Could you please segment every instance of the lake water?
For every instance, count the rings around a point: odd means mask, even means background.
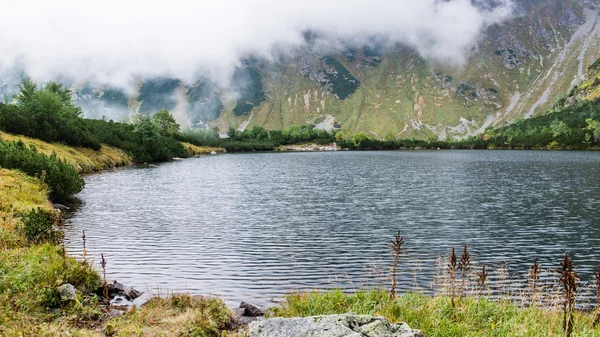
[[[406,258],[400,261],[400,289],[429,288],[436,270],[435,259],[448,253],[450,247],[468,244],[474,262],[498,266],[506,262],[511,272],[524,274],[535,256],[545,268],[556,268],[565,251],[571,255],[583,279],[589,279],[600,258],[600,152],[492,151],[402,151],[395,152],[261,153],[212,156],[162,164],[155,168],[125,168],[86,177],[86,189],[78,196],[84,203],[73,215],[66,233],[67,248],[71,254],[82,255],[82,230],[86,232],[89,255],[98,262],[100,252],[107,258],[107,277],[141,289],[161,292],[180,291],[221,296],[231,303],[248,300],[264,305],[290,291],[338,287],[349,289],[388,283],[387,273],[391,265],[390,245],[396,230],[400,229],[405,238]]]

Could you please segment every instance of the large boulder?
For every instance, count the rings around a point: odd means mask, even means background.
[[[250,337],[293,337],[298,336],[317,337],[424,337],[423,333],[419,330],[412,330],[406,323],[390,324],[385,318],[366,315],[349,314],[318,316],[299,318],[274,318],[252,322],[249,327]]]

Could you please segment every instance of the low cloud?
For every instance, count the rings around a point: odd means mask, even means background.
[[[315,31],[336,45],[336,41],[364,41],[375,36],[390,43],[401,43],[414,47],[421,55],[458,65],[463,64],[468,53],[486,27],[507,19],[514,9],[510,0],[495,1],[493,6],[467,0],[359,0],[309,0],[299,1],[251,0],[191,1],[125,0],[83,1],[61,0],[22,0],[3,3],[0,19],[0,74],[22,68],[34,79],[41,81],[58,77],[128,88],[141,78],[167,76],[179,78],[189,84],[202,75],[209,76],[221,83],[225,83],[240,60],[250,54],[270,58],[274,52],[288,52],[305,44],[304,31]]]

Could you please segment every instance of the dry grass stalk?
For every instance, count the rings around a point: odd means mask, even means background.
[[[539,281],[541,269],[539,264],[537,262],[537,258],[534,258],[534,260],[533,264],[530,268],[528,275],[529,280],[530,284],[531,294],[530,292],[531,304],[535,305],[536,301],[537,287]]]
[[[469,254],[467,249],[467,245],[465,243],[464,248],[464,249],[462,253],[461,258],[458,264],[458,268],[461,272],[461,282],[460,297],[461,299],[463,295],[466,288],[466,280],[468,276],[468,273],[471,268],[470,263],[470,254]]]
[[[600,322],[600,266],[597,266],[594,272],[596,287],[596,303],[597,301],[596,309],[594,314],[593,327],[595,328]]]
[[[399,229],[396,234],[395,239],[392,243],[392,252],[394,260],[392,274],[391,278],[392,286],[390,292],[390,298],[393,299],[396,297],[396,288],[397,286],[396,281],[397,269],[400,256],[404,251],[402,246],[404,243],[404,239],[401,235]]]
[[[575,299],[577,288],[578,275],[573,269],[572,261],[566,253],[562,262],[561,260],[561,268],[556,270],[559,274],[559,280],[563,287],[563,310],[564,314],[563,319],[563,326],[564,336],[568,337],[572,336],[574,321]]]
[[[106,278],[106,261],[103,254],[101,254],[101,264],[103,272],[103,292],[108,306],[110,306],[110,299],[109,295],[108,286]]]
[[[414,259],[410,261],[410,263],[413,273],[413,290],[416,291],[421,288],[420,287],[418,280],[418,276],[420,271],[421,271],[421,262],[417,260]]]
[[[448,268],[450,280],[450,287],[451,303],[453,310],[455,307],[455,286],[456,272],[458,267],[457,262],[457,258],[454,247],[452,247],[451,252],[449,256],[449,261]]]
[[[489,273],[486,269],[486,265],[482,263],[482,268],[481,272],[477,272],[476,274],[477,278],[477,282],[479,286],[479,295],[482,296],[486,286],[486,282],[489,275]]]

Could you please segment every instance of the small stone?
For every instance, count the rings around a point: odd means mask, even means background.
[[[217,153],[215,151],[211,151],[210,155],[211,154],[212,155],[216,155]]]
[[[124,310],[112,309],[110,309],[109,314],[110,317],[117,317],[122,315],[126,312]]]
[[[241,302],[239,308],[245,309],[245,311],[244,316],[253,317],[255,317],[264,316],[265,312],[265,311],[261,309],[256,306],[246,302]]]
[[[65,302],[72,301],[77,301],[77,292],[76,288],[72,285],[68,283],[62,285],[57,288],[57,292],[59,297],[61,301]]]
[[[67,206],[57,203],[53,203],[52,205],[54,209],[58,210],[59,211],[68,211],[70,208]]]

